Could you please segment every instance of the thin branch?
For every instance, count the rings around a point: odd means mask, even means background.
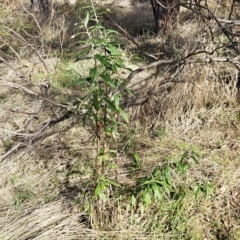
[[[20,85],[10,82],[3,80],[0,76],[0,82],[2,82],[2,84],[0,85],[10,86],[10,87],[18,89],[23,91],[38,98],[46,101],[47,102],[59,107],[66,109],[68,109],[69,106],[68,105],[64,105],[53,101],[36,93],[29,89]]]
[[[44,67],[47,72],[48,73],[49,73],[48,69],[44,61],[40,56],[36,49],[29,44],[21,35],[12,29],[5,25],[2,25],[3,27],[7,29],[11,32],[15,34],[17,36],[28,46],[36,53],[39,59],[42,63]],[[15,53],[18,57],[19,57],[17,53]]]
[[[14,135],[22,137],[21,141],[19,142],[8,151],[0,157],[0,161],[4,160],[7,157],[19,149],[27,147],[31,142],[31,144],[35,143],[39,140],[48,136],[49,136],[49,133],[44,134],[43,130],[47,128],[47,127],[65,120],[65,119],[69,119],[72,115],[73,112],[69,111],[66,111],[62,116],[58,118],[54,118],[54,117],[42,124],[42,128],[35,133],[29,134],[22,133],[18,133],[19,130],[15,131],[15,132],[1,129],[3,130],[1,131],[7,132]],[[50,135],[52,134],[54,133],[50,133]]]
[[[217,18],[218,21],[223,23],[228,24],[239,26],[240,24],[240,20],[229,20]]]
[[[201,63],[205,63],[224,62],[228,62],[235,65],[240,65],[240,58],[235,58],[231,59],[227,58],[219,58],[215,57],[217,58],[208,58],[190,59],[172,60],[162,60],[156,61],[148,65],[146,65],[135,70],[127,77],[126,82],[128,81],[128,82],[137,74],[145,70],[149,69],[162,65],[171,65],[176,64],[180,65],[185,64]]]
[[[126,38],[130,40],[133,44],[135,44],[138,49],[144,54],[147,56],[148,56],[156,60],[159,59],[159,58],[143,50],[141,46],[139,46],[139,44],[135,41],[133,37],[128,34],[128,32],[127,32],[112,19],[109,15],[105,13],[105,16],[120,30]]]
[[[36,135],[36,133],[28,134],[24,133],[20,133],[16,132],[3,129],[1,129],[1,131],[12,134],[12,135],[19,136],[26,136],[31,137]]]
[[[8,62],[9,61],[7,61],[0,56],[0,59],[3,63],[4,61],[4,65],[5,64],[11,69],[15,72],[16,75],[20,77],[20,76],[17,72]]]
[[[22,142],[17,143],[13,148],[12,148],[4,154],[1,156],[0,157],[0,161],[2,161],[3,160],[14,152],[17,151],[17,150],[22,148],[26,146],[26,144]]]
[[[25,8],[23,4],[21,4],[21,6],[24,10],[25,11],[32,16],[32,17],[37,25],[38,29],[39,28],[41,40],[42,48],[43,53],[44,51],[44,47],[43,34],[42,29],[35,15],[35,14],[32,13]],[[43,60],[42,63],[44,64]],[[39,54],[38,57],[40,57]],[[46,67],[46,66],[47,65],[43,66]],[[38,54],[37,51],[36,53]],[[46,70],[48,71],[47,68]]]
[[[34,112],[30,112],[20,111],[12,109],[10,109],[11,112],[16,113],[24,114],[29,115],[34,115],[38,113]]]

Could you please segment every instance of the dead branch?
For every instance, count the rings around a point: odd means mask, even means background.
[[[150,53],[146,52],[134,39],[131,35],[112,19],[109,15],[105,13],[104,15],[113,23],[115,27],[117,27],[120,32],[129,40],[144,54],[147,56],[152,58],[156,60],[159,59],[159,58]]]
[[[45,97],[40,95],[29,89],[20,85],[10,82],[6,81],[0,77],[0,81],[2,84],[0,85],[3,85],[18,89],[24,91],[24,92],[36,97],[39,99],[43,100],[49,103],[58,107],[65,108],[63,109],[68,109],[69,106],[68,105],[64,105],[53,101],[48,98]]]
[[[3,160],[14,152],[24,147],[26,147],[26,144],[22,142],[20,142],[18,143],[8,151],[4,154],[1,156],[0,157],[0,161],[4,161]]]
[[[12,134],[12,135],[19,136],[26,136],[31,137],[37,135],[33,133],[32,134],[22,133],[11,131],[3,129],[1,129],[1,131]]]
[[[34,115],[38,113],[34,112],[29,112],[21,111],[10,109],[11,112],[16,113],[24,114],[29,115]]]
[[[58,123],[70,118],[75,113],[71,111],[68,111],[58,118],[53,117],[49,120],[40,125],[42,126],[42,128],[34,133],[20,133],[16,131],[15,132],[13,131],[3,130],[2,128],[2,131],[7,132],[13,135],[18,136],[21,138],[12,148],[1,156],[0,157],[0,161],[2,161],[8,157],[8,156],[17,151],[20,149],[25,148],[30,144],[34,144],[38,141],[52,135],[56,133],[56,131],[46,132],[43,131],[48,127],[52,126]]]
[[[172,65],[176,64],[180,66],[180,65],[187,64],[204,63],[208,63],[227,62],[232,64],[235,66],[239,66],[240,68],[240,58],[235,58],[231,59],[227,58],[220,58],[216,57],[214,58],[210,58],[206,57],[208,58],[190,59],[172,60],[162,60],[156,61],[148,65],[146,65],[135,70],[131,72],[127,78],[125,83],[130,81],[135,75],[145,70],[157,67],[158,66],[168,65]],[[123,86],[120,87],[124,87],[124,84]]]
[[[20,39],[22,40],[22,41],[25,45],[30,47],[33,51],[34,52],[35,52],[39,59],[42,63],[47,73],[49,73],[48,69],[44,61],[35,48],[30,44],[18,33],[12,29],[5,25],[1,25],[5,28],[11,32],[15,35]],[[17,53],[17,52],[14,51],[14,52],[18,57],[21,62],[21,59]],[[10,47],[8,44],[7,45]]]
[[[217,18],[218,21],[222,23],[233,25],[238,26],[240,25],[240,20],[231,20],[221,19]]]

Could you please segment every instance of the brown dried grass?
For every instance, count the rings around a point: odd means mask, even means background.
[[[127,203],[119,201],[115,219],[112,215],[111,207],[116,205],[116,199],[110,199],[101,216],[95,215],[94,230],[90,223],[90,217],[81,209],[86,199],[82,196],[90,190],[83,187],[91,174],[91,165],[95,155],[94,148],[91,143],[91,135],[92,129],[74,121],[68,120],[56,126],[55,130],[43,141],[15,153],[0,163],[0,239],[6,240],[47,239],[184,239],[188,238],[197,239],[223,239],[227,237],[236,240],[240,238],[239,218],[240,208],[239,198],[240,194],[239,184],[240,174],[239,168],[240,142],[239,114],[240,110],[235,98],[236,71],[227,65],[208,65],[187,66],[183,72],[178,76],[182,81],[163,90],[161,80],[162,76],[158,78],[156,89],[148,102],[139,106],[132,105],[131,110],[132,123],[140,128],[134,136],[136,143],[134,151],[138,152],[143,162],[142,168],[134,174],[131,170],[132,156],[120,156],[119,173],[120,182],[130,186],[139,177],[148,176],[156,165],[164,166],[167,161],[174,162],[184,151],[195,151],[199,153],[199,165],[192,163],[190,168],[184,176],[180,176],[177,172],[173,172],[173,180],[176,186],[183,186],[186,195],[182,202],[176,202],[170,198],[160,205],[156,204],[147,209],[144,215],[132,212]],[[16,107],[30,111],[35,110],[39,103],[10,89],[1,88],[1,103],[0,124],[2,129],[15,130],[24,124],[24,118],[10,114],[9,108]],[[147,91],[151,90],[154,72],[147,71],[133,79],[133,89],[139,94],[138,99],[145,96]],[[213,184],[213,190],[207,198],[202,195],[196,200],[192,191],[196,185]],[[3,77],[9,76],[8,80],[23,81],[8,70]],[[139,118],[149,128],[145,128],[136,123]],[[168,224],[170,220],[175,224],[175,228],[171,228]]]

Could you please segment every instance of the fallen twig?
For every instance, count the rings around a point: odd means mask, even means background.
[[[4,154],[1,156],[0,157],[0,161],[2,161],[3,160],[11,154],[19,149],[20,149],[26,146],[26,144],[22,142],[20,142],[18,143],[8,151]]]
[[[231,59],[227,58],[210,58],[206,57],[208,58],[190,59],[172,60],[159,60],[152,63],[148,65],[138,68],[130,73],[126,80],[126,82],[128,82],[137,74],[145,70],[149,69],[162,65],[171,65],[175,64],[180,65],[185,64],[204,63],[210,63],[223,62],[227,62],[232,64],[235,66],[239,67],[240,65],[240,59],[236,58]]]
[[[23,91],[40,99],[45,100],[45,101],[50,103],[56,106],[66,109],[68,109],[68,105],[64,105],[53,101],[47,98],[42,96],[27,88],[17,84],[10,82],[6,81],[0,77],[0,82],[2,82],[2,84],[0,85],[10,86],[10,87],[18,89]]]

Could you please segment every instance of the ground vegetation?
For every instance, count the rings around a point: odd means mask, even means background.
[[[180,6],[178,24],[166,24],[164,30],[156,34],[155,23],[150,1],[131,0],[81,1],[50,0],[47,8],[41,8],[36,12],[31,6],[31,1],[22,0],[0,1],[0,185],[0,240],[51,239],[207,239],[240,239],[240,149],[240,79],[239,70],[240,66],[239,13],[240,5],[238,1],[177,1]]]

